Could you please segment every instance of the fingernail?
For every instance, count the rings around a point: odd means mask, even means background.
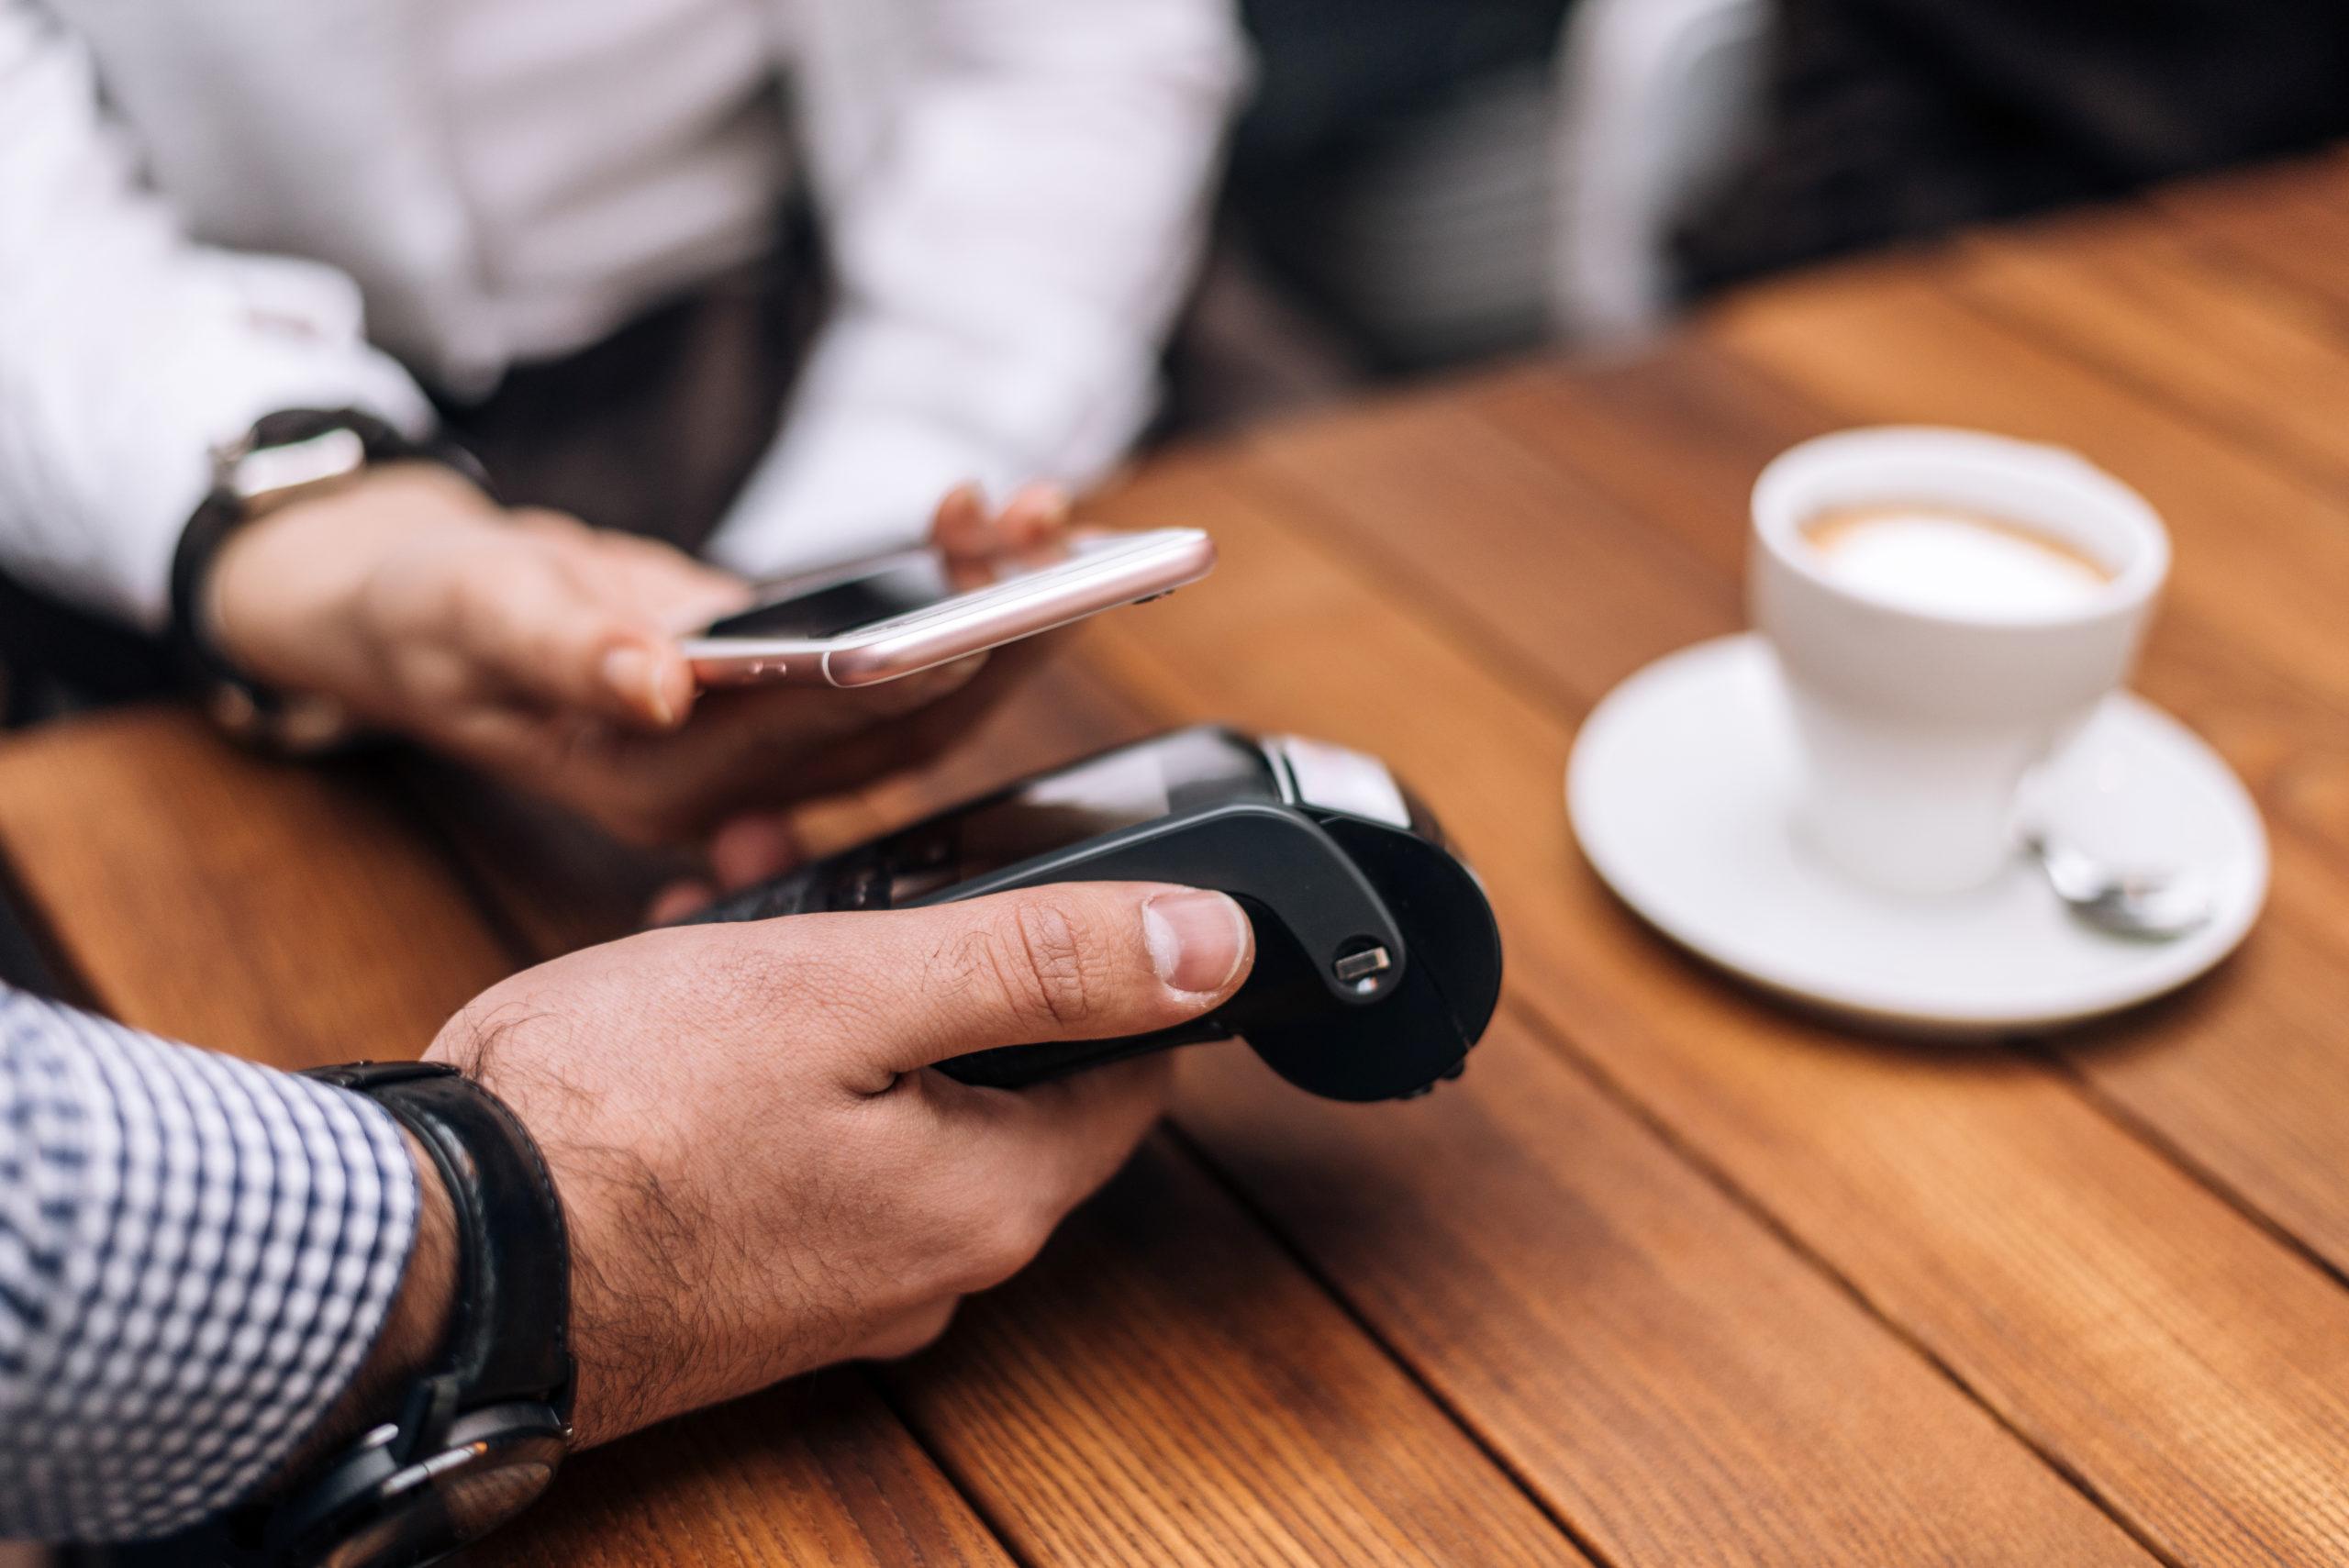
[[[1247,950],[1250,931],[1245,917],[1233,900],[1219,893],[1196,890],[1156,895],[1143,906],[1145,938],[1155,973],[1171,988],[1195,995],[1219,992],[1230,979]]]
[[[674,722],[674,708],[655,677],[651,657],[646,650],[632,644],[624,644],[607,653],[601,671],[607,685],[626,701],[642,705],[655,722],[664,727]]]

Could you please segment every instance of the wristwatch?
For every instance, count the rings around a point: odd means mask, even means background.
[[[250,680],[217,649],[204,617],[205,590],[214,559],[226,540],[242,525],[290,501],[347,483],[369,466],[405,461],[429,461],[453,467],[486,490],[486,476],[473,455],[445,438],[412,440],[385,420],[358,409],[292,409],[266,415],[238,440],[213,451],[213,484],[183,529],[171,569],[169,642],[173,655],[217,725],[235,737],[281,751],[303,755],[328,750],[350,739],[353,727],[339,704],[318,695],[282,693]]]
[[[562,1211],[551,1174],[528,1132],[502,1101],[445,1063],[390,1062],[318,1068],[304,1074],[366,1095],[383,1106],[429,1151],[456,1209],[459,1260],[458,1295],[448,1341],[432,1370],[409,1390],[398,1417],[370,1430],[310,1484],[274,1507],[261,1527],[262,1560],[270,1568],[417,1568],[438,1561],[523,1511],[547,1488],[568,1450],[574,1371],[569,1343],[569,1259]]]

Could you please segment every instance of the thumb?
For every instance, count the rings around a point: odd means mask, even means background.
[[[458,627],[460,645],[486,676],[526,703],[596,715],[650,728],[666,729],[681,720],[694,691],[690,669],[672,639],[603,601],[558,562],[538,559],[508,562],[515,569],[466,583]]]
[[[1166,1029],[1207,1014],[1238,990],[1254,958],[1253,932],[1237,903],[1219,893],[1150,884],[1068,884],[919,909],[837,917],[854,926],[850,951],[871,983],[857,994],[875,998],[857,1036],[857,1069],[886,1079],[965,1052],[1011,1045],[1114,1038]]]

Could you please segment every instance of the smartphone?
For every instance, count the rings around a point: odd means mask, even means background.
[[[852,687],[885,682],[1048,630],[1115,606],[1157,596],[1203,578],[1214,565],[1215,547],[1206,533],[1190,528],[1081,533],[1048,551],[974,563],[924,547],[767,583],[751,607],[716,621],[682,643],[697,678],[708,687],[773,683]]]

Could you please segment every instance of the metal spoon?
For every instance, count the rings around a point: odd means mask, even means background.
[[[2117,871],[2076,848],[2049,840],[2043,832],[2027,833],[2023,840],[2039,861],[2052,889],[2077,918],[2108,932],[2131,938],[2161,940],[2181,937],[2208,922],[2216,911],[2216,895],[2207,877],[2189,870]]]

